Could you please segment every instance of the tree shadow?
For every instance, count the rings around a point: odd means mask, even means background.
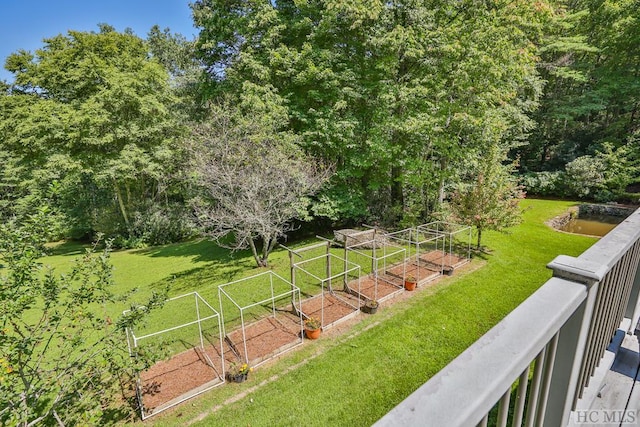
[[[250,252],[246,250],[233,252],[229,249],[221,247],[216,243],[212,241],[204,239],[175,243],[161,246],[139,249],[131,251],[132,254],[154,257],[195,257],[193,261],[200,262],[213,262],[211,261],[226,262],[235,261],[250,256]]]
[[[82,243],[75,241],[63,241],[47,244],[47,251],[50,256],[75,256],[84,254],[85,250],[88,246]]]
[[[236,265],[232,266],[225,264],[223,260],[218,259],[217,262],[213,262],[206,266],[198,267],[177,273],[173,274],[169,277],[149,285],[149,289],[160,291],[168,289],[171,294],[178,293],[178,294],[190,292],[194,290],[226,283],[237,279],[243,273],[252,267],[252,260],[241,261],[235,260]]]
[[[483,247],[479,250],[476,248],[472,248],[471,253],[472,258],[476,259],[480,259],[486,261],[491,257],[493,256],[493,251],[485,247]]]

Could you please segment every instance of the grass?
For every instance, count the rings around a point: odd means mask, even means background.
[[[524,223],[505,234],[486,231],[483,242],[492,251],[475,260],[468,272],[441,279],[434,287],[422,290],[410,299],[389,307],[383,304],[377,315],[365,317],[344,335],[326,336],[256,370],[248,382],[220,387],[148,421],[160,426],[204,425],[319,425],[370,425],[401,401],[495,324],[546,281],[552,274],[544,266],[558,254],[577,255],[592,244],[596,239],[556,232],[544,225],[544,221],[564,211],[574,204],[569,202],[524,200]],[[216,308],[218,284],[259,273],[248,253],[232,254],[207,242],[199,241],[142,250],[116,252],[112,255],[118,292],[140,287],[139,296],[167,286],[171,297],[197,289]],[[289,277],[289,259],[286,250],[277,250],[270,258],[271,268],[285,278]],[[68,246],[57,249],[57,254],[47,258],[47,264],[64,268],[75,248]],[[310,242],[300,242],[298,248]]]

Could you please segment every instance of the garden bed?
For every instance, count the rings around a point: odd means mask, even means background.
[[[327,328],[338,322],[349,318],[358,314],[361,301],[355,296],[343,291],[325,292],[326,293],[307,299],[302,302],[302,311],[305,316],[320,319],[324,319],[323,324],[323,328]],[[348,305],[345,301],[349,301]]]
[[[215,358],[206,356],[199,348],[192,348],[176,355],[167,360],[159,361],[147,370],[140,373],[140,391],[145,417],[161,411],[198,394],[200,390],[205,391],[214,386],[223,382],[220,378],[219,374],[222,370],[219,347],[211,346],[205,348],[206,353],[215,354]],[[229,355],[235,359],[229,348],[225,348],[225,359]]]
[[[239,361],[249,360],[248,364],[253,367],[276,355],[296,346],[300,343],[301,325],[299,316],[295,315],[290,312],[280,312],[277,317],[267,317],[246,326],[244,332],[244,345],[242,329],[238,329],[228,334],[225,338],[226,341],[232,348]]]

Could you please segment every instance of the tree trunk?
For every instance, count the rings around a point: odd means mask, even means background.
[[[443,158],[440,161],[440,179],[438,193],[438,204],[439,206],[443,204],[445,196],[444,185],[445,187],[445,173],[447,166],[447,160]]]
[[[124,203],[123,199],[122,198],[121,192],[117,183],[114,178],[114,188],[119,207],[125,223],[129,237],[131,237],[131,229],[130,224]]]
[[[254,259],[256,262],[258,267],[265,267],[267,266],[266,261],[259,256],[258,253],[255,243],[252,238],[249,238],[249,243]]]
[[[481,242],[482,232],[482,228],[477,227],[478,236],[477,241],[477,249],[480,250],[481,248]]]

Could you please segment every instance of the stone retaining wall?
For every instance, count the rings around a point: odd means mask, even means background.
[[[626,206],[610,204],[583,204],[579,206],[579,215],[605,215],[623,217],[627,217],[637,209],[635,208]]]

